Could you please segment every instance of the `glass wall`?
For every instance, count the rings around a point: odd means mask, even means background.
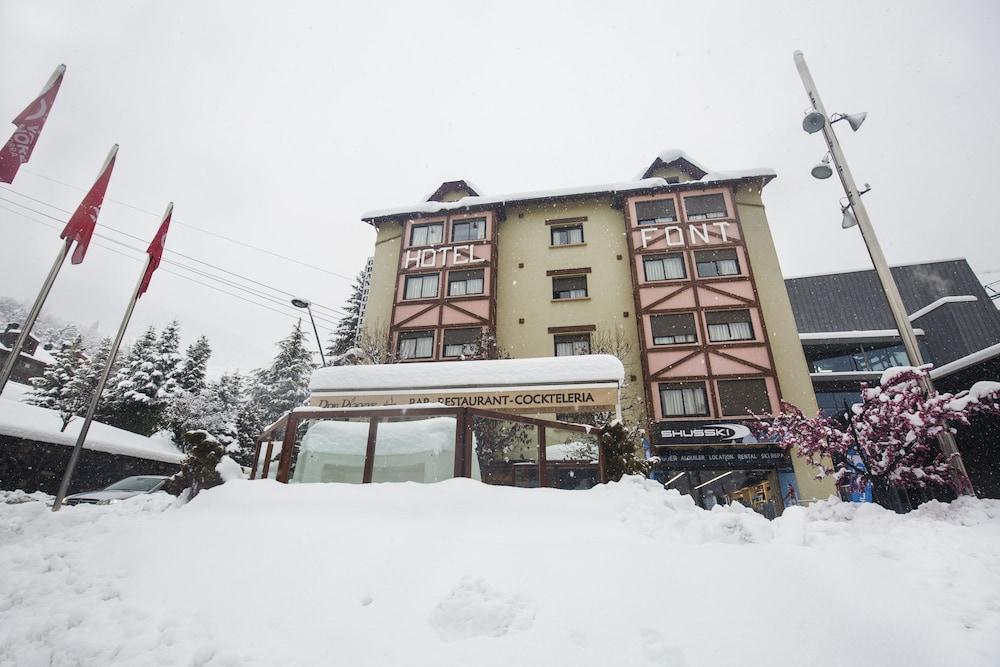
[[[811,373],[846,372],[881,372],[891,367],[910,365],[905,350],[901,344],[879,343],[857,343],[859,344],[807,346],[805,352]],[[930,361],[928,350],[925,343],[920,340],[919,345],[924,361]]]

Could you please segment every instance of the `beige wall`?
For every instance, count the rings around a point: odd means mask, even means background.
[[[402,225],[398,223],[381,223],[377,233],[371,281],[364,319],[364,333],[370,336],[387,337],[396,286],[396,279],[400,248],[402,240]]]
[[[808,415],[816,415],[818,408],[776,251],[767,221],[760,190],[753,185],[742,185],[735,190],[737,208],[754,275],[760,305],[774,358],[782,399],[796,405]],[[791,457],[803,499],[817,498],[824,499],[837,491],[832,479],[814,480],[815,470],[798,457]]]
[[[548,333],[548,328],[594,324],[598,329],[591,335],[593,343],[616,335],[630,349],[624,360],[627,384],[623,404],[632,404],[641,411],[643,401],[638,338],[623,216],[605,200],[592,199],[576,203],[508,207],[505,219],[498,226],[497,336],[499,344],[514,357],[548,357],[554,354],[553,334]],[[590,267],[593,271],[587,275],[589,297],[585,300],[551,301],[552,279],[545,274],[548,270]],[[545,220],[584,217],[584,245],[550,247],[550,228]],[[633,408],[630,417],[637,420],[644,418]],[[636,382],[628,382],[628,375],[636,376]]]

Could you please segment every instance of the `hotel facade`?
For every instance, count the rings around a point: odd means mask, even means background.
[[[601,185],[488,197],[466,181],[445,182],[422,203],[364,214],[363,220],[378,231],[361,336],[383,342],[401,363],[459,360],[473,351],[482,334],[495,334],[497,345],[513,358],[609,353],[619,357],[627,370],[623,404],[626,421],[646,426],[653,452],[661,458],[656,477],[696,496],[706,506],[738,498],[746,504],[784,506],[804,498],[825,498],[835,491],[830,482],[813,480],[813,471],[800,460],[779,455],[775,447],[756,443],[743,425],[749,415],[775,412],[784,399],[813,414],[818,407],[767,221],[761,192],[776,175],[768,169],[713,173],[679,150],[661,153],[635,180]],[[706,486],[712,475],[732,478]]]

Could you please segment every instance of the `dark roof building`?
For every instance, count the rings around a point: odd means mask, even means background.
[[[857,400],[860,382],[876,383],[884,369],[908,363],[890,311],[874,270],[868,270],[785,279],[786,285],[820,410],[830,417],[841,413]],[[1000,313],[964,258],[899,266],[891,269],[926,361],[934,365],[931,375],[938,390],[958,392],[977,381],[1000,379]],[[982,495],[1000,498],[1000,420],[984,418],[975,421],[972,428],[958,431],[958,442],[976,489]]]

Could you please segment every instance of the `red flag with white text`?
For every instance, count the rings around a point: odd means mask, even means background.
[[[76,241],[76,246],[71,260],[73,264],[79,264],[83,261],[99,215],[115,162],[119,145],[115,144],[112,148],[97,179],[64,228],[59,237],[65,239],[72,239]]]
[[[62,82],[66,65],[59,65],[43,90],[12,122],[18,127],[0,151],[0,182],[11,183],[21,165],[29,161]]]
[[[147,291],[152,275],[159,266],[164,250],[166,237],[172,216],[173,202],[168,205],[160,226],[155,236],[148,247],[147,252],[150,258],[138,290],[138,297]]]

